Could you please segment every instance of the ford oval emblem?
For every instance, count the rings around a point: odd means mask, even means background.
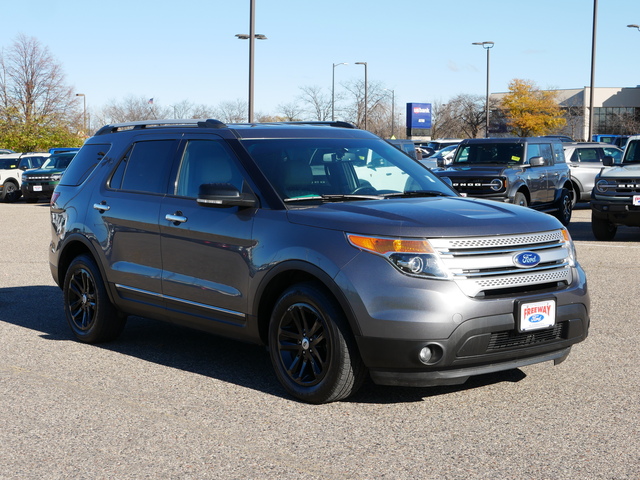
[[[544,318],[545,317],[541,314],[533,314],[535,315],[531,315],[527,320],[531,323],[537,323],[543,320]]]
[[[534,252],[527,251],[518,253],[513,256],[513,262],[517,267],[522,268],[531,268],[536,266],[540,263],[541,259],[540,255]]]

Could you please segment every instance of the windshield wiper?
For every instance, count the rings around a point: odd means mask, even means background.
[[[445,196],[443,197],[455,196],[444,192],[431,190],[420,190],[418,191],[409,191],[397,193],[391,193],[383,195],[384,198],[400,198],[421,197]]]
[[[326,195],[311,195],[284,199],[284,203],[291,203],[309,201],[335,202],[357,200],[379,200],[387,197],[384,195],[372,195],[350,194],[328,194]]]

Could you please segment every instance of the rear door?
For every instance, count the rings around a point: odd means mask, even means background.
[[[177,139],[147,135],[136,140],[117,161],[117,165],[107,182],[93,193],[88,211],[87,225],[91,225],[103,256],[103,264],[107,270],[107,277],[122,301],[126,303],[130,311],[144,309],[146,305],[162,308],[161,284],[162,272],[162,260],[160,247],[159,214],[162,199],[166,193],[173,160],[179,143]]]

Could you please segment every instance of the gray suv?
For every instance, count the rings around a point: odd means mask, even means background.
[[[617,147],[603,143],[585,142],[572,142],[563,144],[566,159],[569,165],[571,173],[571,180],[573,191],[573,205],[580,201],[589,201],[594,185],[595,177],[602,171],[604,157],[611,157],[613,163],[620,163],[623,155],[623,151]]]
[[[105,126],[86,142],[62,177],[51,200],[52,243],[49,251],[52,276],[62,289],[65,314],[71,330],[80,341],[92,343],[116,339],[130,314],[168,321],[239,340],[266,345],[277,377],[287,392],[301,401],[321,403],[344,399],[355,392],[368,375],[378,384],[412,386],[462,384],[469,376],[511,369],[545,361],[561,362],[588,333],[590,304],[585,273],[577,262],[569,232],[554,218],[529,209],[462,197],[425,168],[379,137],[343,123],[315,124],[223,124],[215,120],[185,121],[164,120]]]
[[[433,170],[437,175],[451,183],[453,187],[463,195],[511,203],[531,208],[552,214],[565,225],[569,224],[572,212],[573,198],[569,167],[566,162],[563,151],[563,143],[556,137],[519,137],[511,138],[468,139],[461,142],[451,163],[441,169]]]

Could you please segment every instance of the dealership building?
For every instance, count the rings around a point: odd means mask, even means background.
[[[626,135],[640,133],[640,86],[635,87],[594,87],[594,103],[593,134],[609,134]],[[557,101],[566,114],[567,123],[561,133],[577,140],[587,140],[589,135],[589,114],[590,86],[578,89],[553,90],[557,95]],[[498,120],[497,125],[493,122],[490,130],[501,131],[500,121],[494,115],[494,120]],[[491,93],[491,99],[498,101],[507,93]]]

